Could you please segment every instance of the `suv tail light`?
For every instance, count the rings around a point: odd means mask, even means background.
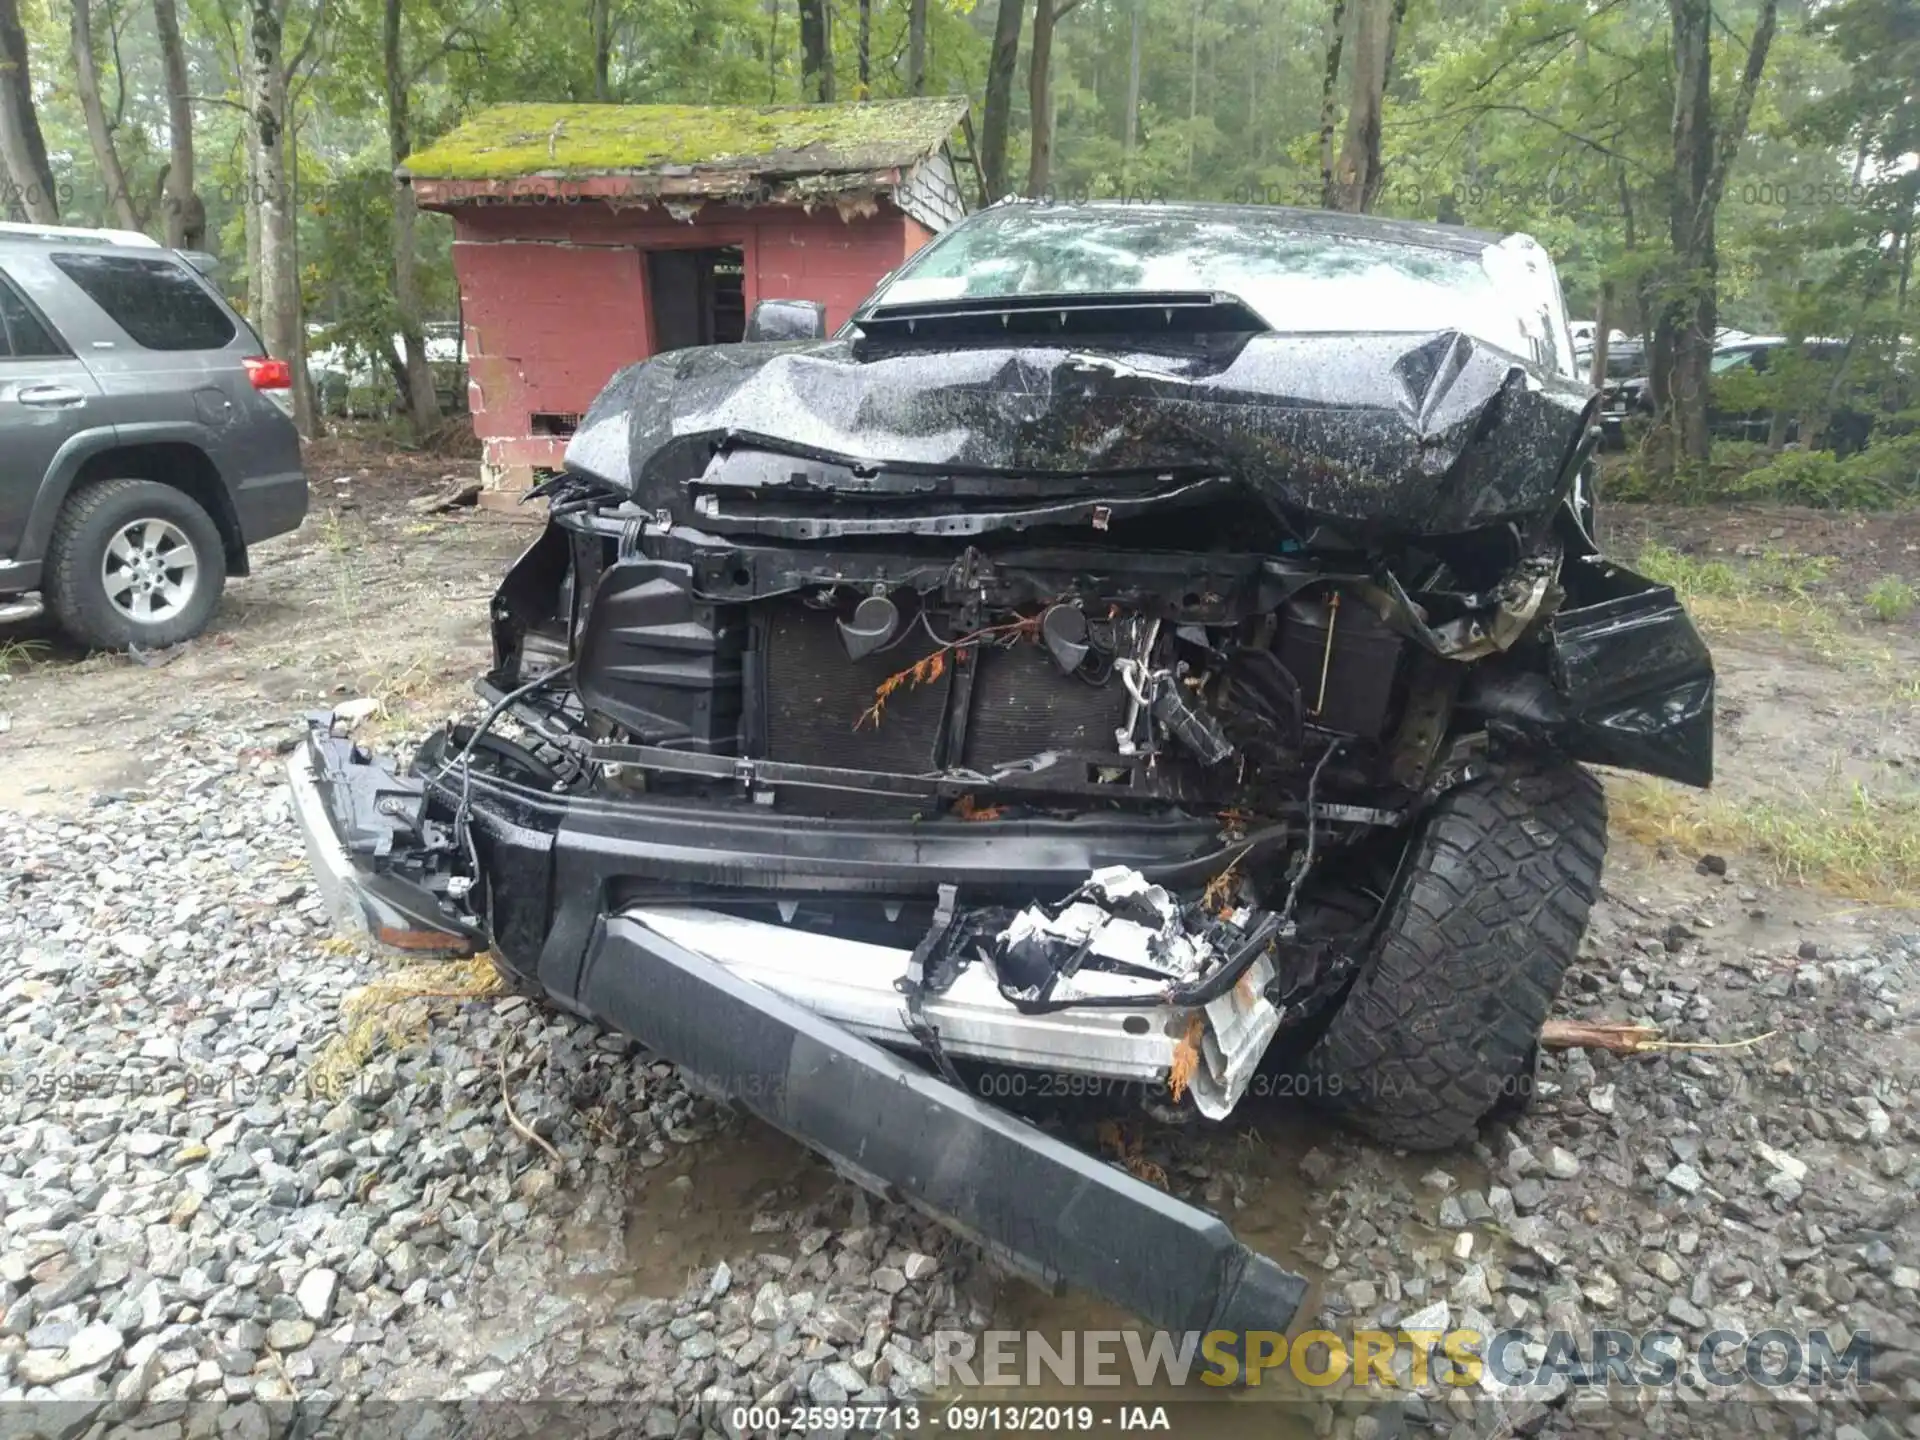
[[[292,383],[291,368],[285,360],[268,357],[245,357],[242,362],[254,389],[265,391],[291,389]]]
[[[264,356],[250,357],[242,358],[250,384],[284,414],[291,418],[294,412],[291,367],[286,360]]]

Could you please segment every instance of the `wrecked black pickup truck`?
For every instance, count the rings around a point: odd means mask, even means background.
[[[1077,1077],[1166,1117],[1226,1118],[1265,1075],[1396,1146],[1448,1147],[1528,1085],[1536,1040],[1597,896],[1607,834],[1595,763],[1708,784],[1714,683],[1709,654],[1673,595],[1595,553],[1589,468],[1597,397],[1577,379],[1553,265],[1528,239],[1288,209],[1006,204],[968,218],[903,265],[832,339],[807,304],[763,302],[743,344],[671,352],[617,374],[586,415],[545,495],[551,519],[497,591],[486,718],[432,736],[401,775],[316,717],[291,776],[311,855],[337,910],[381,942],[418,952],[488,949],[525,986],[634,1036],[871,1184],[919,1203],[1018,1263],[1103,1293],[1168,1328],[1284,1326],[1302,1283],[1238,1244],[1223,1224],[987,1103],[980,1074]]]

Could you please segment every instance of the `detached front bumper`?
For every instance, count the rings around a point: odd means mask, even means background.
[[[1120,1304],[1157,1327],[1179,1331],[1284,1331],[1305,1297],[1306,1282],[1238,1242],[1223,1221],[1054,1138],[775,993],[738,977],[632,916],[615,916],[597,926],[579,999],[587,1010],[677,1062],[699,1085],[732,1099],[827,1158],[840,1171],[869,1189],[906,1199],[1050,1287],[1077,1286]]]
[[[508,889],[559,897],[531,975],[560,1002],[607,1024],[677,1062],[696,1086],[734,1101],[817,1152],[863,1186],[911,1202],[1049,1286],[1076,1285],[1125,1306],[1153,1325],[1174,1330],[1286,1330],[1305,1295],[1306,1281],[1238,1243],[1224,1222],[1046,1134],[874,1042],[912,1043],[894,981],[907,966],[907,951],[773,926],[711,909],[622,901],[617,876],[632,870],[610,802],[572,802],[475,777],[475,831],[496,907],[514,908]],[[398,776],[318,725],[289,762],[290,796],[320,888],[341,924],[385,943],[420,951],[495,943],[449,904],[398,839],[425,811],[425,782]],[[1186,1013],[1153,1007],[1021,1015],[992,988],[957,986],[924,1006],[953,1055],[1092,1078],[1117,1096],[1135,1084],[1162,1087]],[[957,872],[1004,884],[1013,878],[1006,858],[990,858],[985,838],[953,831],[950,842],[905,853],[870,835],[856,884],[898,887],[910,871],[951,882]],[[625,837],[679,873],[733,870],[737,852],[697,855],[696,807],[683,807],[679,830]],[[1044,869],[1082,867],[1115,844],[1092,835],[1027,837]],[[774,876],[808,870],[823,837],[786,828],[787,844],[760,833]],[[1193,838],[1168,832],[1145,845],[1168,861]],[[722,827],[705,838],[729,843],[743,834]],[[543,829],[540,808],[570,812]]]
[[[368,774],[358,778],[327,761],[351,757],[331,755],[310,738],[289,757],[288,776],[292,808],[317,885],[338,928],[391,947],[418,953],[467,954],[482,947],[480,931],[448,912],[431,892],[381,873],[364,862],[357,865],[342,838],[342,819],[350,824],[355,800],[379,806],[378,778],[393,776],[370,765],[356,767]]]

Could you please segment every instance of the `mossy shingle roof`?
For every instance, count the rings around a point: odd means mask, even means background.
[[[582,177],[687,172],[729,172],[742,177],[806,176],[904,169],[929,157],[945,142],[966,111],[967,100],[956,96],[788,106],[553,104],[505,104],[486,109],[408,159],[402,172],[416,179],[503,180],[526,176]]]

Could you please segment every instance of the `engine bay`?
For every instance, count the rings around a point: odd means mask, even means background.
[[[588,506],[556,523],[510,576],[495,607],[498,692],[568,664],[570,687],[536,703],[554,730],[657,791],[741,772],[697,761],[759,762],[763,803],[804,813],[956,813],[964,820],[1014,804],[1166,808],[1254,817],[1303,814],[1313,776],[1319,801],[1363,808],[1375,823],[1412,803],[1462,756],[1455,719],[1472,661],[1513,649],[1564,602],[1560,543],[1509,544],[1507,569],[1422,555],[1417,600],[1389,568],[1358,552],[1249,553],[1131,548],[1129,533],[1100,548],[1079,544],[848,549],[761,546]],[[836,784],[773,783],[782,766],[842,773]],[[925,783],[860,785],[859,774]]]

